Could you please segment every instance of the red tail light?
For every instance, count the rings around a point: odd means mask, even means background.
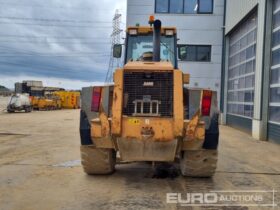
[[[212,91],[207,90],[203,90],[202,102],[201,111],[202,116],[208,116],[210,115],[211,105],[212,95]]]
[[[94,87],[92,97],[91,111],[94,112],[99,112],[99,108],[101,99],[101,95],[102,89],[101,87]]]

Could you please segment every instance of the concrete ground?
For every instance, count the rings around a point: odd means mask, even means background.
[[[221,131],[218,168],[215,176],[211,179],[203,179],[185,178],[180,176],[174,179],[169,178],[163,179],[153,179],[151,165],[144,163],[138,163],[118,165],[115,174],[107,176],[89,176],[84,173],[80,165],[79,142],[79,110],[61,110],[57,111],[7,114],[9,113],[0,112],[0,210],[7,210],[75,210],[102,209],[106,210],[113,209],[129,209],[133,210],[142,209],[240,209],[272,209],[274,208],[240,207],[183,207],[178,204],[166,204],[166,193],[175,193],[208,192],[212,190],[225,191],[251,191],[276,190],[275,202],[279,204],[280,198],[280,145],[252,140],[250,136],[228,127],[221,126]],[[271,194],[265,194],[265,199],[271,202]]]
[[[7,106],[10,99],[10,97],[8,97],[0,96],[0,112],[1,112],[5,109],[6,109]]]

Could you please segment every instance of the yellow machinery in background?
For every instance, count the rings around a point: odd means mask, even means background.
[[[80,108],[80,92],[76,91],[58,91],[51,94],[49,94],[43,97],[37,97],[35,96],[31,97],[31,101],[33,109],[38,110],[47,110],[66,109],[76,109]]]
[[[61,98],[62,107],[64,109],[76,109],[80,108],[80,92],[76,91],[58,91],[53,94]]]
[[[54,96],[50,96],[52,97],[33,97],[31,101],[32,101],[32,105],[33,109],[40,110],[54,110],[61,109],[62,107],[62,103],[60,97]]]
[[[38,106],[39,98],[41,97],[31,96],[30,98],[32,107],[33,109],[38,110],[39,109]]]

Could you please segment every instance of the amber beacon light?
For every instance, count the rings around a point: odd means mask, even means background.
[[[154,23],[155,19],[154,15],[151,15],[149,18],[149,24],[152,25]]]

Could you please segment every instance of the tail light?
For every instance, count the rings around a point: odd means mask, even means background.
[[[94,87],[92,97],[91,111],[94,112],[99,112],[99,108],[101,99],[101,95],[102,89],[101,87]]]
[[[207,90],[203,90],[202,97],[201,112],[202,116],[209,116],[210,114],[211,107],[212,95],[212,91]]]

